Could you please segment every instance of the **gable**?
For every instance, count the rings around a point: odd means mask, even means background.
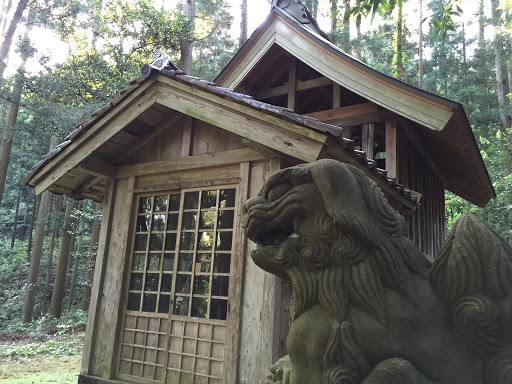
[[[216,80],[220,85],[251,94],[258,99],[283,105],[287,97],[275,95],[290,88],[289,84],[293,84],[294,110],[298,113],[305,113],[322,121],[345,127],[350,126],[354,122],[345,118],[349,107],[362,108],[365,104],[371,107],[363,114],[359,113],[357,123],[362,124],[386,120],[386,113],[391,113],[408,135],[413,136],[416,146],[450,191],[479,206],[483,206],[496,195],[464,111],[460,104],[429,93],[382,74],[346,54],[323,37],[303,25],[286,12],[274,7],[267,19],[251,37],[219,75]],[[300,89],[310,84],[318,88],[311,89],[309,99],[320,99],[330,92],[332,103],[330,109],[323,109],[330,103],[321,100],[309,106],[314,110],[304,111],[299,101]],[[304,80],[300,78],[293,82],[287,80],[287,69],[291,74],[294,60],[308,67],[321,77]],[[333,107],[335,95],[335,87],[338,87],[338,107]],[[272,87],[265,88],[269,81],[276,81]],[[344,97],[350,99],[347,104],[339,101]],[[330,113],[335,116],[329,120]],[[293,71],[299,71],[298,66]]]
[[[313,118],[298,115],[286,108],[260,102],[248,96],[188,76],[171,73],[167,76],[164,72],[148,79],[140,79],[71,134],[55,151],[48,154],[25,179],[39,194],[46,189],[79,199],[86,197],[101,202],[109,179],[136,176],[148,183],[172,182],[182,185],[195,176],[186,170],[201,168],[201,177],[215,177],[208,169],[217,167],[218,175],[229,178],[229,165],[242,162],[257,161],[267,158],[284,158],[293,163],[310,162],[327,155],[355,165],[380,186],[393,204],[414,210],[418,197],[375,169],[375,163],[361,157],[351,144],[351,140],[344,141],[341,128],[322,123]],[[170,178],[166,176],[157,177],[170,172],[178,172]]]

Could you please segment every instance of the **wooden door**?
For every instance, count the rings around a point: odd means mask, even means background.
[[[228,339],[228,309],[238,311],[238,308],[230,307],[229,287],[231,277],[240,271],[233,271],[234,261],[233,249],[234,229],[238,227],[239,207],[235,207],[237,186],[226,186],[206,189],[185,189],[180,191],[137,196],[137,209],[127,296],[124,313],[124,322],[121,332],[117,376],[122,379],[143,383],[202,384],[221,384],[228,365],[235,363],[225,359]]]

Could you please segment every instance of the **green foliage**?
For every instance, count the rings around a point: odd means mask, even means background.
[[[83,348],[83,344],[80,337],[70,338],[64,340],[57,340],[53,339],[42,342],[26,343],[14,344],[4,347],[2,351],[2,355],[14,358],[22,358],[45,357],[55,358],[72,356],[80,354]]]

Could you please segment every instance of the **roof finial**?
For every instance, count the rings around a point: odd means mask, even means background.
[[[288,11],[287,12],[291,15],[297,19],[300,22],[304,24],[310,24],[311,22],[308,16],[308,13],[304,5],[298,0],[273,0],[272,6]]]

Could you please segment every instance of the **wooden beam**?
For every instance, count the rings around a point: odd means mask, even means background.
[[[185,119],[182,140],[182,142],[181,157],[185,157],[190,156],[192,152],[193,132],[193,118],[189,116],[186,116]]]
[[[378,107],[375,103],[371,102],[366,103],[358,104],[316,112],[305,115],[314,118],[320,121],[331,121],[333,120],[359,116],[372,113],[378,113]]]
[[[111,165],[107,164],[100,160],[90,157],[83,161],[78,165],[78,169],[88,174],[96,177],[105,178],[112,178],[114,173],[114,169]]]
[[[163,132],[168,129],[169,129],[183,117],[183,114],[175,112],[171,117],[162,121],[152,130],[135,144],[129,148],[124,151],[122,155],[116,162],[117,164],[122,163],[126,159],[131,156],[142,148],[154,139]]]
[[[63,152],[48,164],[30,181],[31,185],[35,185],[36,195],[42,192],[93,153],[99,146],[107,141],[132,121],[144,111],[156,102],[156,93],[153,89],[138,98],[132,100],[133,104],[129,106],[122,103],[117,107],[122,108],[123,114],[116,108],[113,119],[108,114],[108,123],[103,123],[103,119],[98,123],[99,127],[94,126],[82,136],[65,149]],[[90,130],[95,133],[89,134]]]
[[[340,108],[341,106],[341,87],[338,83],[334,83],[333,81],[333,99],[332,108],[335,109]]]
[[[184,113],[245,138],[249,139],[291,156],[308,162],[316,159],[327,136],[285,120],[223,98],[217,97],[209,93],[190,87],[188,91],[182,91],[176,81],[170,80],[171,87],[164,86],[158,87],[158,103]],[[172,85],[176,84],[176,88]]]
[[[104,177],[102,176],[92,176],[88,179],[81,185],[77,188],[71,192],[71,197],[78,199],[82,198],[83,194],[87,191],[92,187],[100,182]]]
[[[397,134],[397,128],[396,119],[386,120],[385,131],[385,139],[386,161],[386,169],[388,177],[393,177],[398,181],[399,172],[398,171],[398,157]]]
[[[192,156],[182,158],[129,165],[116,167],[115,178],[120,179],[132,176],[146,176],[187,170],[211,168],[247,162],[258,161],[265,160],[264,156],[252,149],[248,148],[243,148],[223,152]]]
[[[333,82],[329,78],[323,77],[303,81],[299,80],[296,83],[296,90],[297,92],[330,85]],[[261,90],[256,92],[255,99],[262,100],[274,97],[288,94],[289,87],[287,83],[285,85],[273,88]]]
[[[289,67],[288,93],[288,100],[287,107],[290,109],[295,111],[296,105],[297,78],[297,62],[295,58],[293,58],[291,63]]]

